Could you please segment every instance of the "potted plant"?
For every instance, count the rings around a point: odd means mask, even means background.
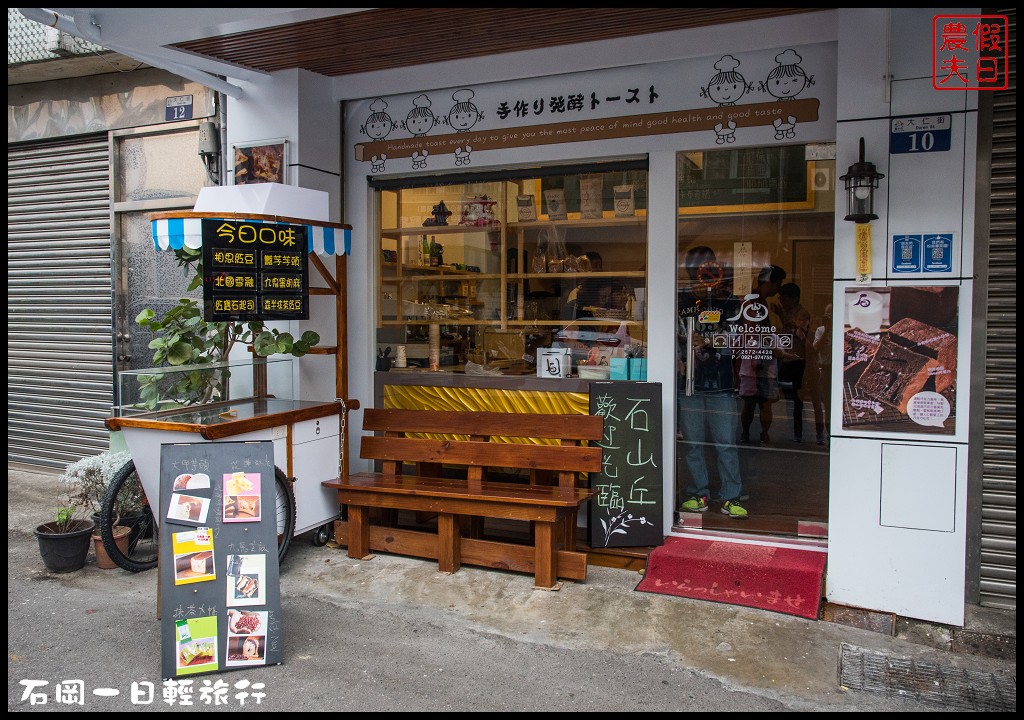
[[[38,526],[34,532],[38,540],[41,556],[47,570],[54,573],[63,573],[76,571],[84,567],[88,553],[91,535],[96,524],[86,517],[86,509],[81,502],[80,489],[72,479],[61,476],[56,511],[53,519]]]
[[[167,383],[163,374],[139,375],[139,405],[148,410],[208,403],[231,398],[228,389],[229,373],[226,368],[217,368],[218,363],[228,360],[236,344],[250,345],[255,359],[264,359],[276,353],[302,357],[320,342],[319,333],[306,330],[297,339],[290,333],[267,327],[261,319],[242,322],[221,322],[205,320],[202,303],[194,298],[183,298],[160,317],[153,309],[145,308],[135,317],[135,323],[153,336],[147,346],[153,351],[153,366],[191,367],[189,372],[175,373],[173,382]],[[175,251],[178,264],[192,279],[188,287],[189,292],[198,290],[203,284],[202,251],[185,246]]]
[[[67,466],[61,479],[71,487],[76,488],[75,501],[88,512],[92,512],[93,525],[92,540],[97,564],[99,568],[110,569],[118,567],[110,558],[102,543],[100,511],[112,480],[120,469],[131,460],[131,453],[106,451],[98,455],[85,457]],[[129,493],[119,493],[111,520],[113,536],[118,546],[125,554],[128,550],[133,520],[141,516],[143,511],[141,495],[136,498]]]

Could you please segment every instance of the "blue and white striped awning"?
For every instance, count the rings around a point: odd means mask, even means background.
[[[177,250],[183,247],[199,250],[202,246],[202,220],[221,219],[239,222],[286,224],[306,227],[307,233],[308,252],[323,255],[349,255],[351,248],[351,227],[346,225],[272,216],[257,216],[237,215],[229,213],[223,215],[188,213],[182,213],[178,217],[168,213],[159,215],[152,220],[152,236],[157,250]]]

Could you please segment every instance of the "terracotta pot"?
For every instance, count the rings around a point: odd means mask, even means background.
[[[55,532],[52,523],[46,523],[38,526],[34,532],[37,538],[42,559],[47,570],[54,573],[63,573],[77,571],[84,567],[88,553],[90,536],[96,525],[88,520],[80,520],[75,522],[73,531],[62,533]]]
[[[92,538],[97,567],[104,569],[114,569],[119,567],[110,557],[103,544],[101,536],[94,531]],[[121,553],[126,555],[128,553],[131,527],[119,525],[113,528],[115,542]]]

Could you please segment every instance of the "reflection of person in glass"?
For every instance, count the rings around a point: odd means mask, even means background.
[[[795,442],[802,442],[804,399],[804,387],[807,386],[815,414],[815,424],[818,435],[822,433],[823,425],[820,404],[816,402],[817,394],[817,364],[807,362],[809,354],[813,352],[811,345],[811,315],[800,302],[801,290],[797,284],[790,282],[781,286],[779,293],[781,308],[782,332],[792,337],[792,347],[787,353],[780,356],[779,381],[788,385],[788,395],[792,402],[793,410],[792,414],[794,438]]]
[[[613,290],[611,281],[606,277],[598,277],[586,276],[584,280],[570,293],[567,301],[574,309],[574,318],[587,318],[594,317],[594,309],[599,308],[612,308],[612,298]],[[603,272],[603,257],[595,251],[590,251],[585,254],[589,260],[592,272]]]
[[[678,413],[680,430],[687,447],[685,459],[689,472],[681,510],[688,512],[704,512],[708,509],[710,486],[704,444],[709,434],[715,450],[720,485],[718,499],[722,501],[721,513],[736,518],[746,517],[748,513],[739,503],[742,487],[737,446],[737,403],[733,393],[736,387],[732,353],[728,341],[724,342],[728,318],[739,313],[740,301],[728,293],[723,269],[710,247],[698,246],[687,251],[684,263],[689,282],[679,291],[678,304],[680,331]],[[692,394],[687,394],[687,376],[693,377]],[[687,367],[688,356],[693,366]],[[693,345],[691,353],[686,343]]]
[[[833,308],[831,304],[826,306],[821,325],[815,331],[812,344],[819,371],[819,383],[816,401],[812,397],[812,401],[820,403],[823,407],[822,413],[824,417],[821,427],[817,428],[817,445],[824,445],[826,441],[826,427],[830,427],[831,402],[832,360],[832,316]]]
[[[777,349],[770,350],[764,357],[745,358],[739,364],[739,394],[743,401],[741,413],[742,431],[739,442],[750,443],[750,432],[756,409],[759,409],[760,435],[760,444],[764,445],[770,442],[769,430],[773,421],[772,404],[780,399],[780,391],[778,383],[778,359],[783,352]],[[786,273],[783,269],[774,265],[769,265],[759,272],[756,292],[747,296],[750,305],[759,307],[762,314],[757,324],[767,328],[782,328],[782,320],[769,302],[771,298],[778,295]]]

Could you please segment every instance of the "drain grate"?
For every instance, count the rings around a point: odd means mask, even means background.
[[[920,701],[966,711],[997,711],[1014,712],[1016,708],[1016,677],[995,673],[974,671],[901,658],[843,643],[841,647],[839,670],[840,684],[851,689],[880,693],[895,697],[909,697]]]

